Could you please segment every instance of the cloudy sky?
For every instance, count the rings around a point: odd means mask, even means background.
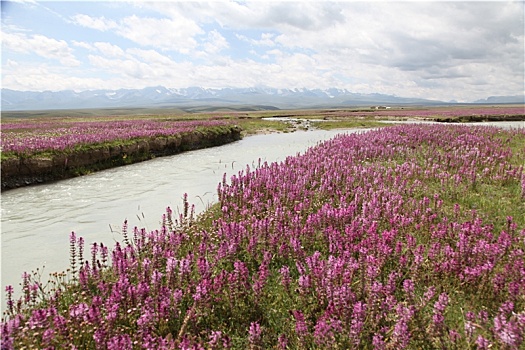
[[[42,91],[138,88],[160,85],[171,88],[197,86],[204,87],[343,88],[360,93],[381,93],[402,96],[466,102],[495,95],[523,95],[524,89],[524,2],[421,1],[403,2],[381,1],[364,2],[348,1],[216,1],[208,2],[166,1],[154,2],[96,1],[76,2],[22,1],[2,2],[2,87],[18,90]]]

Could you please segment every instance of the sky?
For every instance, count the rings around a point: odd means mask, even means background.
[[[168,88],[201,87],[207,88],[246,87],[345,89],[358,93],[375,93],[449,101],[468,102],[492,96],[523,95],[525,82],[524,71],[524,1],[436,1],[363,1],[222,1],[186,1],[2,1],[1,15],[2,63],[1,80],[2,88],[25,91],[95,90],[163,86]]]

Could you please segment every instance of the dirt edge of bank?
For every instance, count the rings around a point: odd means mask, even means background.
[[[139,162],[162,156],[173,155],[187,151],[218,146],[233,142],[241,139],[241,133],[242,129],[238,126],[228,126],[210,130],[199,130],[167,137],[159,137],[146,140],[144,139],[130,142],[117,146],[105,146],[95,147],[66,154],[58,154],[46,157],[10,158],[1,161],[1,191],[61,180],[91,173],[102,170]]]

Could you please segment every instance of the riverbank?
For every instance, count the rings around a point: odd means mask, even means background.
[[[14,157],[2,159],[1,166],[1,187],[2,191],[15,188],[65,179],[119,166],[136,163],[157,157],[177,154],[182,152],[227,144],[241,139],[241,128],[236,125],[226,125],[199,129],[170,136],[161,136],[150,138],[141,138],[129,140],[116,144],[100,144],[81,149],[76,149],[69,152],[62,152],[37,156],[25,157]]]

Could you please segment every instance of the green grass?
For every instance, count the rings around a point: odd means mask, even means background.
[[[386,125],[380,122],[368,120],[335,120],[333,121],[311,122],[311,125],[316,128],[325,130],[340,129],[363,128],[385,127]]]
[[[263,132],[289,132],[293,130],[293,129],[288,123],[280,121],[272,121],[264,120],[260,118],[248,118],[246,119],[237,119],[238,124],[243,130],[243,135],[251,135]]]

